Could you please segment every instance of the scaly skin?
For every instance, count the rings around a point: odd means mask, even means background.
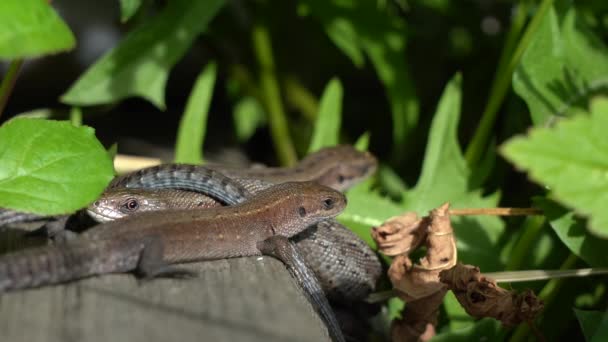
[[[150,276],[176,272],[168,263],[175,263],[260,255],[264,253],[280,258],[288,267],[328,326],[330,334],[335,341],[344,341],[338,324],[325,297],[319,294],[320,288],[313,274],[302,260],[297,249],[287,239],[301,232],[311,225],[340,213],[346,207],[346,198],[339,192],[313,182],[289,182],[274,186],[260,192],[249,200],[236,205],[212,208],[207,210],[185,209],[146,212],[96,226],[84,233],[74,241],[58,246],[49,246],[13,253],[0,257],[0,290],[10,290],[58,283],[104,273],[134,271]]]
[[[374,289],[382,270],[379,260],[369,246],[348,229],[334,220],[327,220],[299,235],[294,239],[306,262],[314,271],[326,294],[332,299],[342,301],[354,301],[362,299]],[[174,188],[190,190],[208,194],[199,184],[210,181],[208,176],[210,172],[206,166],[179,165],[164,165],[141,170],[135,173],[121,177],[88,209],[89,214],[100,222],[127,216],[139,211],[160,210],[178,207],[181,202],[186,209],[192,207],[204,198],[188,193],[193,199],[184,203],[177,191],[167,189],[163,191],[159,188]],[[377,162],[371,154],[358,151],[348,145],[323,149],[308,156],[293,168],[272,168],[236,169],[214,166],[219,171],[228,175],[238,184],[224,183],[221,187],[229,187],[231,191],[223,192],[216,202],[223,202],[229,205],[242,202],[233,194],[237,193],[247,197],[249,193],[256,193],[274,184],[290,180],[314,180],[341,191],[365,178],[375,171]],[[138,201],[137,209],[129,211],[123,208],[128,199]],[[111,188],[119,184],[130,187],[131,192],[125,189]],[[154,188],[153,192],[146,191],[150,187]],[[211,200],[205,204],[213,204]],[[222,183],[212,180],[216,184]]]

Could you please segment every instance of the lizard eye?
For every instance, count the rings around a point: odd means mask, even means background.
[[[299,206],[298,211],[300,217],[305,217],[306,215],[306,209],[304,207],[300,207]]]
[[[342,184],[343,182],[344,184],[345,179],[344,175],[338,175],[338,180],[337,178],[338,183]]]
[[[132,198],[130,198],[124,203],[123,207],[129,211],[134,211],[138,209],[139,205],[138,201],[136,199]]]
[[[328,198],[323,201],[324,209],[328,210],[333,208],[335,203],[334,203],[333,199],[329,198]]]

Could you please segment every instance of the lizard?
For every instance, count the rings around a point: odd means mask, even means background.
[[[29,249],[0,256],[0,291],[6,291],[59,283],[105,273],[126,272],[134,271],[146,277],[179,274],[180,270],[171,265],[177,263],[267,254],[280,258],[303,287],[313,305],[327,325],[331,337],[336,341],[344,341],[339,326],[327,301],[314,276],[301,258],[296,248],[288,239],[315,223],[337,215],[346,207],[346,198],[340,192],[313,182],[286,182],[259,192],[249,200],[232,206],[217,207],[206,210],[180,209],[144,212],[119,220],[104,223],[89,229],[73,240],[60,244]]]
[[[275,182],[280,183],[292,177],[296,180],[314,180],[338,190],[343,191],[375,171],[377,163],[374,157],[367,152],[360,152],[350,146],[343,145],[324,149],[305,157],[295,168],[260,168],[240,170],[216,166],[213,170],[206,166],[197,166],[178,164],[167,164],[141,170],[114,180],[103,195],[88,208],[89,215],[99,222],[120,218],[140,211],[159,210],[180,206],[195,207],[202,202],[202,208],[214,205],[239,203],[256,192],[269,187]],[[296,243],[308,265],[313,269],[327,295],[334,300],[349,302],[360,300],[373,291],[382,271],[381,265],[376,255],[367,244],[347,228],[334,220],[325,220],[294,238]],[[222,183],[214,180],[217,170],[223,175],[228,175],[243,187],[240,191],[238,185],[224,182],[221,186],[225,188],[218,200],[217,191],[212,195],[213,199],[188,192],[177,192],[167,188],[182,189],[207,193],[203,186],[209,187],[208,184],[212,179],[216,185]]]

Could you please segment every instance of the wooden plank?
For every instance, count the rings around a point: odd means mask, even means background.
[[[143,282],[130,275],[107,275],[86,279],[68,284],[3,294],[0,298],[0,341],[28,342],[51,341],[130,341],[134,342],[181,341],[329,341],[325,327],[303,295],[281,262],[270,257],[253,257],[189,264],[183,266],[195,270],[199,276],[189,279],[155,279]]]

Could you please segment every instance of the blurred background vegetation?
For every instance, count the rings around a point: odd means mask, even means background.
[[[327,129],[315,127],[316,122],[334,123],[342,143],[353,143],[368,133],[370,149],[383,164],[373,186],[374,200],[382,204],[387,195],[397,208],[424,211],[449,200],[461,206],[531,206],[533,196],[547,196],[551,181],[534,183],[499,155],[497,146],[534,125],[547,127],[550,117],[574,116],[577,102],[587,110],[592,99],[606,94],[608,56],[605,45],[608,40],[608,2],[601,0],[576,1],[576,15],[571,1],[441,0],[224,1],[148,0],[96,1],[55,0],[52,5],[74,34],[77,44],[68,52],[24,61],[0,122],[25,112],[55,118],[67,118],[81,111],[83,123],[96,129],[97,138],[107,147],[117,142],[119,153],[153,156],[172,161],[182,114],[192,108],[194,122],[203,122],[205,158],[234,162],[250,160],[275,165],[290,165],[307,153],[312,136]],[[590,235],[594,250],[575,248],[550,218],[462,219],[457,225],[474,226],[479,230],[457,233],[463,238],[465,259],[487,271],[540,268],[547,269],[608,266],[605,257],[597,257],[608,242]],[[548,340],[584,337],[572,307],[594,312],[589,320],[607,327],[605,277],[513,285],[539,290],[549,309],[539,323]],[[524,327],[507,331],[486,320],[475,324],[448,299],[439,330],[446,339],[480,337],[525,340],[530,332]],[[558,217],[567,211],[562,205],[579,208],[558,195],[560,205],[543,198],[537,200]],[[555,78],[561,91],[543,96],[544,89],[529,85]],[[5,52],[1,57],[14,62],[0,64],[3,76],[22,57]],[[548,114],[529,110],[551,102],[561,109]],[[368,215],[379,221],[395,213],[384,207]],[[184,137],[186,146],[203,139],[196,131]],[[197,146],[189,146],[196,152],[176,157],[184,161],[197,161]],[[368,187],[358,201],[356,191],[351,206],[366,205]],[[508,156],[523,170],[533,169],[514,154]],[[563,64],[551,70],[552,62],[565,55]],[[563,36],[550,36],[551,28],[563,29]],[[585,222],[577,222],[580,235],[586,236]],[[433,150],[443,160],[433,164]],[[443,92],[445,107],[437,106]],[[557,39],[561,45],[549,45],[551,38]],[[195,125],[185,123],[180,133]],[[488,239],[475,238],[479,232]]]

